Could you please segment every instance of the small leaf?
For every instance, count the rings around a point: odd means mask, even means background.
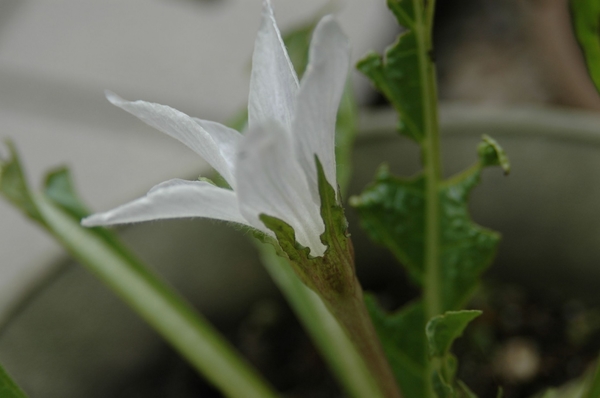
[[[28,398],[25,394],[12,379],[0,365],[0,397],[5,398]]]
[[[438,370],[434,370],[432,377],[432,385],[435,392],[438,398],[455,398],[456,396],[455,392],[452,386],[446,382]]]
[[[374,298],[366,295],[365,300],[374,325],[398,384],[405,397],[426,397],[427,353],[427,343],[425,333],[425,318],[423,305],[420,301],[407,305],[397,312],[389,314],[380,308]]]
[[[472,310],[463,310],[461,311],[449,311],[442,315],[437,316],[433,318],[427,323],[426,330],[426,334],[428,342],[429,351],[429,355],[433,357],[443,357],[447,355],[454,340],[461,336],[467,325],[475,318],[481,315],[482,311]]]
[[[510,173],[510,163],[505,152],[499,144],[492,138],[486,135],[482,136],[483,141],[478,145],[478,152],[480,159],[480,163],[483,167],[494,166],[500,166],[506,175]]]
[[[576,36],[583,50],[589,73],[598,91],[600,91],[600,3],[596,0],[571,0],[571,9]]]
[[[25,215],[43,224],[43,220],[27,186],[25,176],[19,160],[19,156],[15,147],[11,141],[6,142],[10,155],[10,159],[3,159],[0,163],[0,191],[4,197],[17,207],[23,211]]]
[[[424,16],[423,1],[388,0],[388,7],[392,10],[398,21],[407,30],[399,36],[395,44],[388,49],[383,57],[375,53],[369,54],[357,64],[357,68],[370,79],[373,83],[388,99],[400,115],[399,132],[419,142],[423,141],[425,121],[423,83],[428,78],[427,73],[431,67],[431,61],[429,57],[421,57],[420,54],[426,54],[430,51],[425,47],[427,41],[421,36],[425,35],[427,30],[422,27],[423,22],[418,18]]]
[[[50,199],[70,214],[79,220],[89,215],[90,212],[78,197],[75,191],[70,173],[68,169],[64,167],[51,172],[46,176],[45,187],[45,193],[49,199]]]

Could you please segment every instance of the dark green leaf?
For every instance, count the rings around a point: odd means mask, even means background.
[[[600,91],[600,2],[597,0],[571,0],[571,7],[576,36],[583,50],[589,73],[598,90]]]
[[[396,313],[390,314],[380,309],[374,298],[366,295],[366,303],[378,335],[402,393],[406,397],[426,397],[427,351],[427,345],[425,333],[425,317],[422,302],[416,302],[406,306]]]
[[[508,163],[500,147],[488,138],[479,149],[481,157],[478,164],[452,179],[445,182],[440,186],[441,228],[441,292],[444,311],[460,309],[476,287],[480,275],[493,259],[500,236],[496,233],[473,223],[468,213],[468,196],[479,181],[482,168],[487,165],[498,164],[508,167]],[[379,171],[375,181],[359,197],[353,197],[350,203],[358,210],[363,228],[367,231],[373,240],[387,247],[407,269],[413,280],[422,285],[424,275],[425,181],[422,175],[412,179],[404,179],[392,176],[384,166]]]
[[[11,378],[0,365],[0,397],[5,398],[28,398],[25,394]]]
[[[427,323],[426,330],[426,334],[428,342],[429,351],[429,355],[433,357],[443,357],[447,355],[452,344],[457,338],[461,336],[468,324],[475,318],[481,315],[482,311],[472,310],[464,310],[460,311],[449,311],[442,315],[437,316],[433,318]]]
[[[368,55],[358,63],[357,68],[370,79],[373,83],[388,99],[400,115],[399,128],[400,132],[420,143],[424,136],[425,117],[423,83],[427,78],[432,63],[429,57],[422,54],[428,54],[427,41],[422,36],[429,33],[424,29],[422,19],[424,15],[423,2],[410,0],[388,0],[388,7],[392,10],[398,21],[407,30],[399,36],[396,43],[387,50],[384,57],[374,53]]]

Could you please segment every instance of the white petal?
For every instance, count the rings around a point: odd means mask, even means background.
[[[241,214],[255,228],[265,231],[266,227],[259,218],[260,213],[281,219],[294,228],[297,242],[310,249],[313,256],[322,256],[326,248],[320,241],[320,236],[324,231],[324,224],[321,218],[320,210],[311,197],[303,171],[295,160],[290,135],[285,131],[285,127],[276,121],[268,121],[260,125],[251,126],[244,136],[238,154],[236,166],[237,191]]]
[[[301,82],[296,105],[296,112],[292,129],[297,159],[306,173],[311,191],[314,197],[318,198],[318,180],[315,161],[315,153],[323,166],[326,179],[337,192],[335,156],[335,127],[337,112],[346,81],[350,62],[348,40],[335,19],[331,16],[326,16],[319,23],[315,29],[309,53],[309,64]]]
[[[189,116],[177,110],[167,106],[143,101],[128,101],[123,99],[112,92],[106,91],[106,97],[113,104],[132,114],[149,125],[170,136],[178,140],[197,153],[225,178],[231,187],[235,188],[235,181],[233,175],[233,169],[231,168],[222,151],[219,140],[214,139],[199,123]],[[227,152],[226,148],[223,152]]]
[[[82,220],[82,225],[86,227],[138,222],[161,219],[199,217],[216,219],[248,225],[247,221],[243,218],[239,211],[236,194],[230,190],[217,187],[207,182],[201,181],[189,181],[174,179],[159,184],[152,188],[145,196],[106,212],[92,215]]]
[[[295,105],[295,97],[298,87],[297,77],[286,50],[274,18],[273,11],[269,0],[263,2],[262,22],[256,39],[252,62],[252,69],[250,85],[248,113],[248,123],[249,127],[267,120],[277,120],[289,130],[291,126]]]
[[[242,136],[238,131],[216,122],[196,118],[192,118],[207,132],[208,132],[219,148],[221,154],[227,163],[233,175],[234,166],[237,148]]]

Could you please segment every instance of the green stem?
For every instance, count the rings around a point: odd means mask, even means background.
[[[401,396],[392,371],[390,367],[372,322],[364,301],[362,289],[358,280],[355,280],[355,290],[353,295],[344,296],[334,301],[327,303],[331,312],[346,331],[349,338],[366,363],[377,382],[384,396],[390,398],[398,398]]]
[[[435,69],[434,65],[429,58],[432,47],[431,40],[431,26],[426,24],[416,24],[415,28],[422,30],[416,35],[419,39],[419,64],[421,69],[420,74],[422,78],[425,133],[422,145],[424,166],[426,178],[426,196],[427,200],[426,215],[425,260],[425,270],[424,293],[427,319],[442,313],[443,307],[441,300],[440,239],[440,208],[439,187],[442,178],[441,171],[441,157],[439,137],[439,126],[437,110],[437,93]],[[433,20],[432,9],[435,5],[431,2],[427,11],[427,20]],[[422,22],[423,16],[419,14],[421,8],[417,7],[416,19]]]
[[[278,256],[271,245],[255,242],[260,252],[263,264],[290,304],[333,371],[349,395],[358,398],[364,397],[383,398],[383,395],[371,373],[370,368],[357,351],[345,332],[331,314],[317,294],[301,282],[286,259]]]
[[[438,103],[435,66],[432,59],[432,33],[435,5],[435,0],[429,0],[424,10],[425,15],[421,15],[422,8],[417,6],[415,18],[415,29],[421,30],[415,34],[418,39],[420,72],[423,94],[424,123],[425,129],[422,145],[423,159],[426,182],[425,248],[424,259],[425,273],[423,290],[426,319],[430,319],[442,313],[444,309],[442,299],[440,237],[441,239],[440,224],[441,212],[439,190],[442,179],[442,173],[438,113],[437,109]],[[427,397],[435,397],[431,377],[427,377]],[[429,360],[427,374],[431,375],[435,364]]]
[[[73,217],[68,216],[42,196],[34,196],[35,203],[48,229],[65,247],[72,255],[109,286],[127,303],[164,337],[199,371],[228,397],[253,398],[277,397],[271,388],[239,355],[225,339],[182,298],[150,271],[136,264],[132,264],[111,248],[107,242],[96,235],[94,231],[80,227]]]

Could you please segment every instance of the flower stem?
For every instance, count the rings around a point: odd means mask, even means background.
[[[359,282],[355,278],[355,285],[354,294],[342,297],[328,303],[328,307],[334,316],[342,326],[367,365],[385,397],[392,398],[398,398],[401,396],[392,371],[390,367],[378,337],[363,299],[363,292]]]

